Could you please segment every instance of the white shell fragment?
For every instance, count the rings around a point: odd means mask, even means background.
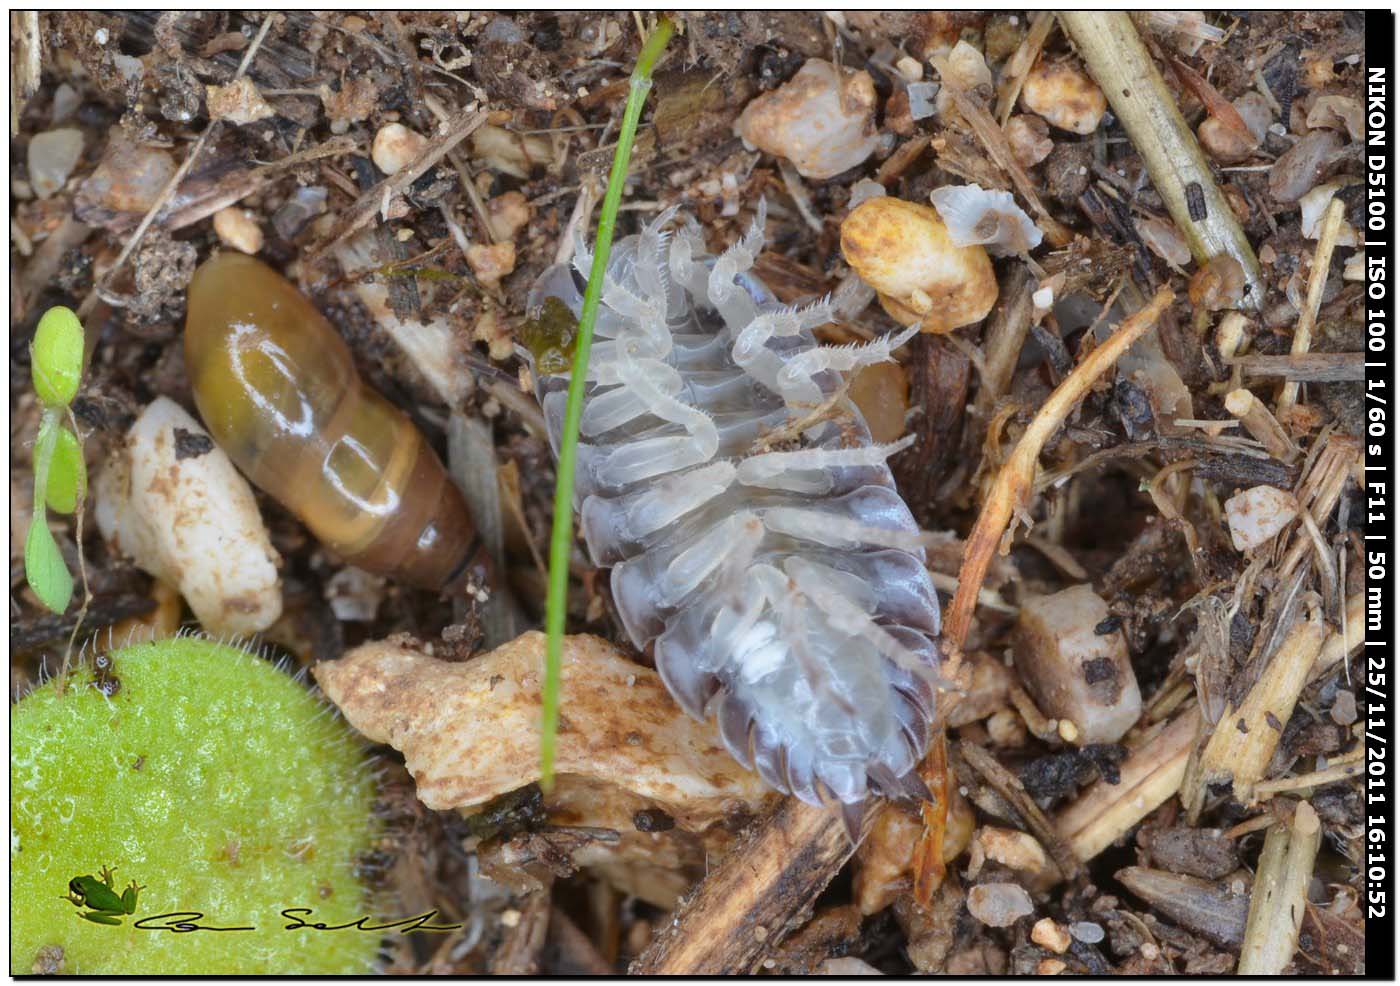
[[[147,407],[131,428],[125,444],[108,463],[95,482],[96,520],[104,537],[114,549],[132,558],[141,569],[176,586],[206,630],[215,635],[245,635],[260,632],[275,622],[282,612],[282,595],[276,567],[278,560],[248,483],[193,417],[171,399],[160,397]]]
[[[1248,551],[1270,540],[1298,515],[1298,504],[1292,493],[1267,485],[1259,485],[1237,494],[1225,502],[1226,517],[1234,546],[1240,552]]]
[[[1033,221],[1016,203],[1010,192],[998,190],[985,190],[976,184],[958,186],[948,185],[934,190],[929,197],[947,227],[952,242],[959,247],[984,245],[995,255],[1004,256],[1023,253],[1038,246],[1044,236]]]
[[[1312,189],[1299,199],[1302,235],[1307,239],[1316,240],[1321,236],[1324,215],[1333,198],[1345,185],[1341,182],[1328,182]],[[1354,227],[1343,219],[1340,227],[1335,245],[1341,247],[1355,247],[1359,245],[1359,238]]]
[[[1141,711],[1141,696],[1121,629],[1108,621],[1108,605],[1087,585],[1079,585],[1048,596],[1034,597],[1022,606],[1014,638],[1015,662],[1040,710],[1073,726],[1060,732],[1077,745],[1117,742],[1136,721]]]
[[[749,146],[790,161],[804,178],[819,180],[830,178],[864,162],[881,142],[875,122],[876,94],[872,79],[864,70],[847,74],[828,61],[810,58],[791,80],[775,91],[753,99],[735,123],[735,132]]]

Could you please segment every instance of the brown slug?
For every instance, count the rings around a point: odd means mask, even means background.
[[[319,310],[284,277],[251,256],[226,251],[211,258],[196,271],[189,287],[185,348],[196,404],[211,435],[250,480],[290,509],[320,541],[345,560],[367,570],[423,588],[440,589],[470,580],[479,587],[489,578],[488,558],[460,493],[431,447],[406,415],[360,379],[346,343]]]

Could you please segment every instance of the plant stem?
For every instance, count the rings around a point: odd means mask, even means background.
[[[552,786],[570,555],[573,543],[573,500],[576,451],[592,337],[615,226],[638,122],[651,84],[652,69],[673,33],[673,22],[663,17],[644,43],[634,70],[595,240],[592,267],[581,311],[559,450],[550,556],[546,619],[547,642],[545,675],[542,691],[541,744],[541,785],[546,791]]]

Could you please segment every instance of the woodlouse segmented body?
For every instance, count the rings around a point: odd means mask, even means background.
[[[256,259],[236,252],[213,256],[197,270],[189,286],[185,349],[197,406],[210,433],[248,479],[293,510],[319,540],[354,565],[425,588],[440,589],[472,578],[479,586],[488,576],[486,556],[462,497],[426,440],[407,416],[361,380],[345,342],[316,307],[286,279]]]
[[[933,716],[940,608],[916,540],[917,526],[895,488],[884,459],[906,443],[874,446],[857,409],[838,395],[842,373],[884,359],[915,330],[858,347],[818,347],[810,330],[832,319],[825,302],[800,310],[782,307],[748,271],[762,245],[762,214],[744,239],[718,258],[708,257],[693,219],[668,234],[674,209],[613,249],[600,307],[582,418],[575,494],[585,538],[596,565],[611,566],[614,599],[633,643],[650,653],[674,697],[694,716],[715,716],[727,749],[772,785],[812,803],[861,804],[871,791],[895,796],[923,793],[914,768],[926,748]],[[557,265],[540,276],[529,300],[533,312],[555,297],[578,315],[591,258],[580,242],[573,266]],[[537,375],[537,390],[557,445],[567,389],[567,373]],[[825,402],[837,413],[813,414]]]

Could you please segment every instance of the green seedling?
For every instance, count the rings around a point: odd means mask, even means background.
[[[39,321],[30,349],[33,385],[43,409],[34,449],[34,498],[33,515],[25,542],[25,578],[42,604],[56,613],[64,612],[72,601],[74,580],[48,527],[47,512],[80,513],[88,482],[79,439],[65,422],[73,422],[69,406],[76,395],[81,378],[84,350],[84,330],[76,315],[69,309],[60,306],[49,309]]]
[[[545,676],[542,689],[541,756],[541,785],[546,791],[552,787],[560,689],[570,555],[574,538],[573,519],[574,478],[585,382],[594,329],[615,226],[638,123],[650,87],[653,69],[675,29],[670,19],[662,17],[645,41],[634,68],[594,244],[593,261],[575,337],[567,343],[573,346],[573,358],[557,466],[546,611],[547,646]]]
[[[134,914],[140,891],[146,888],[133,880],[119,896],[113,877],[114,869],[104,866],[100,870],[100,879],[91,875],[76,877],[69,881],[69,893],[61,897],[78,907],[91,909],[78,916],[94,923],[115,926],[121,925],[123,917]]]
[[[375,787],[362,742],[300,682],[257,654],[196,637],[183,636],[125,648],[74,666],[61,693],[55,680],[36,688],[11,708],[11,970],[28,974],[39,956],[61,948],[66,970],[79,975],[356,975],[373,971],[383,933],[352,927],[362,917],[372,925],[396,914],[393,904],[376,905],[365,877],[382,836],[373,818]],[[306,922],[344,930],[288,930],[290,908]],[[147,885],[117,883],[112,867]]]

